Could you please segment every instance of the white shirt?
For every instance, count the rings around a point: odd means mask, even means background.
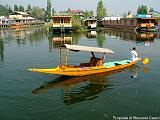
[[[132,50],[131,53],[131,60],[134,61],[138,59],[138,53],[134,50]]]

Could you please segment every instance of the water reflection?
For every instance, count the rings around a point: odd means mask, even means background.
[[[130,77],[134,79],[137,79],[138,75],[138,66],[136,65],[130,69]]]
[[[108,78],[108,76],[116,73],[121,72],[127,69],[134,67],[135,66],[130,66],[130,67],[117,71],[115,71],[104,73],[94,75],[78,77],[70,77],[62,76],[57,78],[52,81],[45,83],[39,87],[33,90],[32,93],[33,94],[39,94],[43,92],[47,92],[50,88],[51,89],[61,88],[63,91],[62,97],[65,104],[68,105],[80,102],[85,100],[89,100],[97,98],[99,96],[98,94],[105,90],[109,90],[113,89],[114,85],[118,85],[126,83],[126,79],[125,81],[123,80],[119,82],[117,83],[119,84],[113,84],[109,83],[107,76]]]
[[[4,49],[5,51],[4,45],[6,44],[17,43],[18,46],[22,46],[28,44],[26,43],[30,43],[32,45],[35,43],[39,42],[43,40],[44,40],[44,36],[43,32],[44,32],[42,28],[36,27],[38,28],[33,28],[29,29],[31,28],[21,29],[12,29],[4,30],[0,30],[0,60],[3,61],[4,61],[4,52],[5,54]]]
[[[137,65],[133,66],[133,67],[129,69],[130,73],[130,77],[134,79],[137,79],[138,77],[138,73],[139,71],[143,71],[144,73],[148,73],[149,72],[149,68],[146,66],[140,66]]]
[[[119,38],[125,40],[131,40],[139,42],[153,42],[154,40],[157,36],[157,34],[155,33],[149,32],[151,33],[137,33],[130,31],[124,31],[114,30],[110,29],[112,30],[106,30],[105,32],[110,36],[114,38]]]
[[[3,61],[4,61],[4,44],[3,40],[0,39],[0,60]]]
[[[39,27],[35,28],[31,28],[21,29],[11,29],[2,31],[4,35],[8,41],[16,40],[18,45],[20,46],[26,44],[28,40],[30,43],[31,44],[33,44],[33,42],[40,41],[44,39],[44,35],[43,32],[44,34],[43,28]]]
[[[88,31],[86,35],[87,38],[95,38],[97,36],[97,32],[95,31]]]
[[[99,47],[103,47],[104,44],[106,39],[105,34],[105,32],[98,32],[97,34],[97,38],[96,41],[97,39],[97,44]]]
[[[72,40],[73,42],[71,34],[62,34],[58,35],[60,34],[52,35],[52,34],[48,36],[48,38],[50,42],[49,46],[50,44],[50,48],[56,48],[61,46],[65,44],[72,44]]]

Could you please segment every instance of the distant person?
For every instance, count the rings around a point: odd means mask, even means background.
[[[136,50],[136,47],[132,47],[134,48],[131,50],[131,60],[134,61],[138,59],[139,59],[139,55]]]

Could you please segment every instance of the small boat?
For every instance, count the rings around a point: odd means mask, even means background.
[[[72,66],[67,64],[68,62],[68,50],[75,51],[75,52],[80,51],[85,51],[93,53],[94,52],[101,53],[105,54],[105,53],[109,54],[114,53],[112,50],[104,48],[91,47],[87,46],[74,45],[64,44],[64,48],[65,47],[67,51],[66,52],[66,64],[64,65],[61,64],[55,68],[48,68],[36,69],[38,68],[27,69],[33,72],[37,72],[44,73],[53,74],[69,76],[83,76],[95,74],[102,73],[104,73],[119,70],[129,67],[133,65],[134,65],[142,59],[140,58],[139,58],[134,61],[129,60],[125,60],[110,62],[104,63],[104,59],[100,58],[96,58],[92,57],[91,58],[89,63],[81,63],[80,65],[76,66]],[[60,52],[61,53],[62,53],[61,49]]]

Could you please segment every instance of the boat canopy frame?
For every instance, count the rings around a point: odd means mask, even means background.
[[[65,44],[61,47],[60,48],[60,65],[63,65],[62,60],[62,48],[66,48],[65,63],[65,65],[68,65],[69,57],[68,58],[69,54],[69,53],[68,49],[69,50],[76,52],[83,51],[88,52],[92,52],[90,53],[94,52],[99,53],[103,53],[105,55],[105,53],[108,54],[116,53],[110,49],[105,48],[93,47],[85,46],[77,45],[73,45]],[[104,57],[105,60],[105,56]]]

